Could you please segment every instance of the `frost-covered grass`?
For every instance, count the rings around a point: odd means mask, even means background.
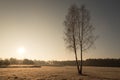
[[[70,66],[62,67],[53,67],[47,66],[43,66],[40,68],[0,68],[0,80],[120,80],[120,68],[103,67],[84,67],[83,69],[83,73],[85,73],[81,76],[77,74],[77,71],[75,65],[74,67]]]

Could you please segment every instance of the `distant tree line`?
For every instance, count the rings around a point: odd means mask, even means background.
[[[71,61],[48,61],[34,60],[26,59],[20,60],[15,58],[12,58],[8,59],[3,59],[5,60],[1,59],[0,60],[0,67],[4,67],[10,65],[18,65],[16,64],[21,65],[34,65],[49,66],[76,66],[76,61],[75,60]],[[87,59],[83,61],[83,66],[93,66],[108,67],[120,67],[120,59]]]
[[[4,60],[0,59],[0,67],[4,67],[8,65],[10,65],[10,61],[7,59]]]
[[[120,59],[89,59],[85,60],[83,65],[86,66],[96,66],[109,67],[120,67]]]
[[[105,67],[120,67],[120,59],[87,59],[83,61],[83,66],[92,66]],[[76,61],[51,61],[51,64],[49,65],[63,66],[76,66]]]

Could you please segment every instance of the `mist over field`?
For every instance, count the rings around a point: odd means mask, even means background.
[[[27,59],[21,60],[13,58],[9,58],[11,59],[4,60],[0,60],[0,80],[119,80],[120,78],[120,59],[90,59],[84,60],[83,67],[83,75],[79,75],[77,72],[76,63],[75,61],[49,61],[31,60]]]

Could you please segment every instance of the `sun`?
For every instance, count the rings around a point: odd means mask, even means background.
[[[25,51],[26,50],[22,47],[20,48],[18,48],[17,53],[18,51],[19,55],[23,55]]]

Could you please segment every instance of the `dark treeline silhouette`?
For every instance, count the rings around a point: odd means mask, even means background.
[[[8,65],[10,65],[10,61],[7,59],[4,60],[0,59],[0,67],[4,67]]]
[[[87,59],[83,61],[83,66],[92,66],[105,67],[120,67],[120,59]],[[51,61],[52,64],[50,65],[63,66],[76,66],[76,61]]]
[[[23,64],[29,64],[27,65],[31,64],[34,64],[34,61],[28,59],[24,59],[23,62]]]
[[[5,60],[1,59],[0,60],[0,67],[2,67],[10,65],[18,65],[16,64],[21,65],[33,65],[48,66],[76,66],[76,61],[75,60],[71,61],[54,61],[56,60],[52,61],[48,61],[34,60],[26,59],[20,60],[15,58],[11,58],[9,59],[3,59]],[[120,67],[120,59],[87,59],[83,61],[83,66],[93,66],[108,67]]]
[[[120,67],[120,59],[89,59],[85,60],[83,65],[86,66],[96,66],[109,67]]]

